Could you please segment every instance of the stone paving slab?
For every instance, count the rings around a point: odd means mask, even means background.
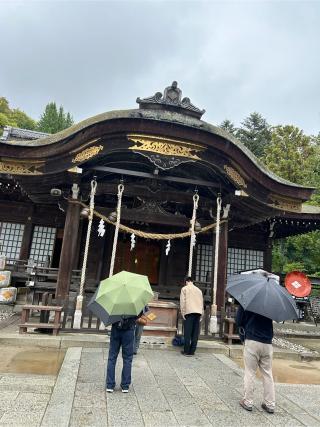
[[[103,348],[68,348],[58,377],[21,374],[0,374],[0,427],[8,426],[25,427],[97,427],[101,426],[128,427],[214,426],[224,427],[233,426],[320,426],[320,385],[276,384],[277,407],[275,415],[266,414],[261,408],[262,386],[261,382],[257,381],[255,406],[252,413],[244,411],[239,404],[242,392],[243,371],[238,365],[223,354],[198,353],[196,357],[188,358],[182,356],[178,350],[142,350],[133,360],[133,384],[128,394],[122,394],[118,384],[113,394],[105,393],[105,372],[107,353]],[[122,363],[120,355],[115,374],[119,385]]]
[[[44,376],[21,374],[0,374],[2,382],[0,389],[0,426],[31,427],[39,427],[50,398],[55,379],[51,376]]]
[[[64,427],[68,427],[74,399],[74,396],[78,374],[82,348],[70,348],[66,354],[58,377],[41,425],[45,427]]]

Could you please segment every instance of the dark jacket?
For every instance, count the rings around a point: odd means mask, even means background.
[[[240,305],[237,312],[236,320],[236,324],[239,329],[239,335],[242,342],[246,339],[251,340],[257,341],[262,343],[271,344],[273,336],[273,324],[272,320],[263,316],[249,311],[245,311]]]
[[[121,320],[117,322],[112,325],[112,328],[116,328],[116,329],[125,331],[126,330],[131,330],[135,328],[136,321],[138,317],[139,316],[132,316],[130,317],[125,317]]]

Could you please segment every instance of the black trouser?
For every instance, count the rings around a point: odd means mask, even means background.
[[[194,354],[196,349],[198,340],[200,325],[200,319],[201,315],[198,313],[190,313],[192,314],[188,314],[185,316],[184,327],[184,352],[187,354]]]

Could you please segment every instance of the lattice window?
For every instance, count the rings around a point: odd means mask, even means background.
[[[256,250],[235,248],[228,248],[228,258],[227,273],[228,275],[235,274],[241,271],[253,269],[263,268],[264,262],[264,252]]]
[[[195,277],[196,281],[203,282],[210,281],[212,266],[212,245],[202,244],[198,244],[197,247],[196,268],[196,272]]]
[[[5,222],[0,222],[0,252],[6,255],[7,258],[18,259],[20,254],[24,230],[24,224],[11,223]],[[10,263],[9,259],[6,263]]]
[[[50,227],[39,226],[35,226],[34,228],[30,253],[29,257],[36,262],[42,264],[46,266],[50,266],[53,252],[56,233],[56,228]]]
[[[241,271],[253,269],[263,268],[264,262],[264,252],[250,249],[228,248],[228,256],[227,273],[228,275],[235,274]],[[196,281],[202,282],[211,281],[212,261],[212,245],[200,244],[197,247],[196,270],[195,277]]]

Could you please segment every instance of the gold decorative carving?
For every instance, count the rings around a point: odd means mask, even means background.
[[[193,159],[200,160],[197,154],[198,153],[205,150],[203,146],[174,139],[157,136],[146,135],[132,134],[127,135],[127,138],[132,141],[136,144],[128,149],[142,151],[147,151],[163,155],[170,156],[185,157]]]
[[[288,198],[282,198],[278,196],[274,195],[270,197],[273,203],[270,205],[278,209],[286,211],[290,211],[301,212],[302,208],[302,203],[301,201]]]
[[[72,163],[75,163],[82,162],[91,158],[95,156],[102,150],[103,150],[103,146],[101,145],[99,146],[93,146],[86,149],[80,152],[72,159]]]
[[[15,175],[40,175],[43,173],[40,171],[36,169],[42,165],[38,163],[14,162],[2,162],[1,160],[0,165],[0,173],[7,173]]]
[[[227,165],[224,165],[224,169],[233,182],[237,184],[241,187],[247,188],[247,185],[243,177],[233,168]]]

